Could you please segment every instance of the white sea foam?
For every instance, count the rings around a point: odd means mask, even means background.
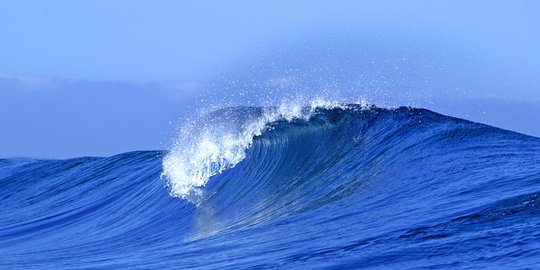
[[[252,144],[255,137],[260,135],[275,121],[293,121],[299,119],[309,120],[318,108],[330,109],[348,107],[337,102],[331,102],[320,99],[314,99],[306,106],[301,103],[289,102],[283,102],[277,107],[264,108],[261,115],[246,120],[232,119],[213,119],[202,121],[193,121],[181,128],[172,148],[163,160],[163,171],[162,176],[166,177],[172,196],[193,200],[193,198],[201,195],[202,189],[211,177],[233,167],[245,158],[246,151]],[[359,105],[366,105],[364,101]]]

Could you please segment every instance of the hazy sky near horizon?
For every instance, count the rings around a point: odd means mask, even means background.
[[[441,112],[533,135],[540,136],[540,18],[540,1],[530,1],[226,1],[0,1],[0,122],[0,157],[49,157],[60,158],[87,155],[108,155],[138,149],[166,149],[176,128],[176,120],[204,97],[227,97],[239,103],[273,88],[286,92],[339,91],[347,97],[363,96],[380,103],[423,106]]]

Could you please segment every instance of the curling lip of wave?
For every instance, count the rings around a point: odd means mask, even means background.
[[[271,127],[273,123],[280,121],[308,120],[322,109],[350,109],[357,110],[370,108],[363,102],[359,104],[342,104],[314,99],[309,106],[304,107],[299,104],[291,103],[282,103],[279,107],[256,108],[252,107],[240,108],[227,108],[214,112],[205,118],[185,125],[180,131],[179,136],[174,142],[174,146],[165,157],[163,163],[163,176],[168,179],[168,185],[171,189],[171,195],[184,198],[193,198],[201,195],[202,189],[211,177],[233,167],[245,158],[245,152],[253,143],[254,138],[258,136]],[[239,114],[239,109],[246,110]],[[247,113],[248,117],[241,113]]]

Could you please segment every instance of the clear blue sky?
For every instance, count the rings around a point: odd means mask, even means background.
[[[285,82],[292,77],[297,85],[291,91],[315,91],[320,88],[340,89],[347,96],[364,95],[384,104],[385,97],[403,105],[411,103],[438,111],[534,135],[540,137],[540,49],[540,1],[222,1],[60,1],[0,1],[0,157],[26,156],[31,157],[71,157],[85,155],[107,155],[132,150],[165,148],[174,132],[176,119],[188,110],[202,94],[228,95],[242,90],[250,95],[274,87],[270,82]]]

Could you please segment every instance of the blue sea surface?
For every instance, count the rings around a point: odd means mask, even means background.
[[[309,117],[275,117],[250,132],[251,122],[264,116],[265,108],[239,107],[223,109],[209,115],[204,124],[194,124],[174,150],[131,152],[103,158],[85,157],[64,160],[0,159],[0,269],[259,269],[280,268],[350,269],[355,268],[388,269],[540,269],[540,139],[461,119],[446,116],[424,109],[404,107],[391,109],[350,105],[345,107],[319,108],[310,111]],[[214,136],[207,141],[200,139],[232,128],[245,137]],[[192,139],[196,148],[180,147]],[[209,140],[217,137],[228,138],[226,143]]]

